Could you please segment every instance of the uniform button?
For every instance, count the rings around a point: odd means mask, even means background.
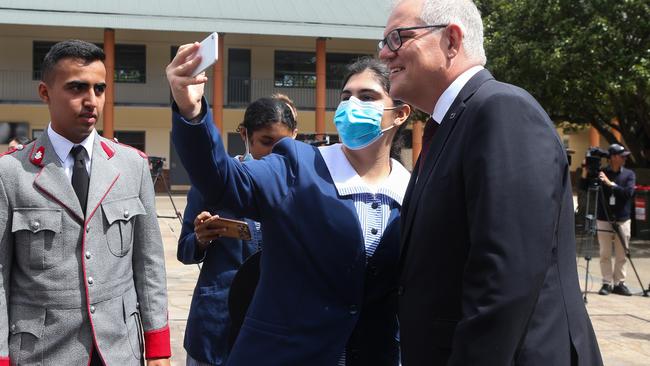
[[[94,306],[90,306],[90,312],[94,314],[95,310],[96,310]]]
[[[86,228],[86,229],[87,234],[90,230],[90,228],[88,225]]]
[[[140,303],[138,302],[136,302],[136,309],[139,309],[140,307]]]
[[[88,277],[87,282],[92,285],[94,282],[94,281],[92,277]]]
[[[374,236],[375,235],[379,232],[378,231],[376,228],[372,228],[374,229],[371,229],[371,232]]]
[[[13,324],[11,326],[11,330],[13,333],[16,329],[16,326],[17,325]]]
[[[400,285],[398,288],[398,295],[401,296],[403,295],[405,290],[404,286]]]
[[[374,209],[376,209],[380,206],[379,205],[377,202],[373,202],[371,206],[373,210]]]
[[[86,259],[90,259],[91,257],[91,253],[88,251],[86,251],[85,255]]]
[[[31,226],[32,230],[38,230],[40,227],[40,222],[36,221],[33,221],[30,226]]]
[[[129,212],[128,210],[124,210],[123,216],[125,217],[123,218],[128,218],[129,216]]]
[[[358,313],[358,309],[357,305],[350,305],[349,309],[349,313],[352,315],[356,315]]]

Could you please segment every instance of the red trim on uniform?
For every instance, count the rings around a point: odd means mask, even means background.
[[[52,194],[44,187],[38,184],[36,181],[42,172],[42,168],[37,175],[34,180],[34,185],[37,187],[44,193],[54,201],[56,202],[63,207],[74,217],[80,222],[84,221],[82,217],[80,217],[69,207]]]
[[[142,158],[147,159],[149,159],[148,158],[147,154],[129,145],[124,144],[117,141],[115,141],[117,144],[131,149],[136,151]]]
[[[8,357],[0,357],[0,366],[10,366],[10,358]]]
[[[1,157],[5,155],[11,154],[19,150],[14,147],[12,147],[12,148],[5,152],[1,153],[0,152],[0,157]],[[3,359],[0,359],[0,363],[2,360]]]
[[[92,359],[92,355],[94,348],[94,344],[91,344],[91,347],[88,361],[87,366],[90,366]]]
[[[167,324],[165,327],[160,329],[144,332],[145,342],[145,359],[160,358],[167,358],[171,357],[170,332],[169,326]]]
[[[102,148],[107,155],[109,160],[114,156],[115,152],[108,144],[103,141],[100,142]]]
[[[97,205],[92,211],[89,216],[84,223],[82,230],[82,240],[81,253],[82,265],[83,281],[85,292],[87,311],[91,327],[91,332],[93,339],[93,345],[97,345],[96,333],[95,330],[91,312],[90,311],[90,301],[88,293],[88,286],[86,269],[84,251],[85,253],[86,235],[87,231],[86,230],[88,224],[94,215],[94,214],[100,205],[112,188],[116,182],[120,175],[118,174],[110,185],[105,193],[102,197]],[[105,361],[98,346],[96,346],[97,352],[104,365],[107,365]]]

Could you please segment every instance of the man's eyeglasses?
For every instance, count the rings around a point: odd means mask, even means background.
[[[402,39],[401,32],[411,30],[431,28],[444,28],[449,25],[426,25],[424,26],[419,26],[409,27],[397,28],[389,32],[385,38],[378,43],[378,50],[380,51],[386,46],[393,52],[395,52],[401,48],[402,44]]]

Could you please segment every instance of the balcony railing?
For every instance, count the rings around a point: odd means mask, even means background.
[[[298,109],[314,110],[316,101],[316,89],[309,87],[281,87],[272,79],[237,79],[225,77],[224,88],[224,106],[231,108],[245,108],[250,102],[262,97],[269,96],[275,93],[282,93],[293,99]],[[164,74],[149,75],[146,76],[147,83],[115,83],[115,104],[120,105],[165,106],[170,104],[170,94],[168,84]],[[0,103],[35,103],[40,101],[37,91],[39,80],[32,80],[32,71],[0,70]],[[328,80],[326,92],[326,108],[332,110],[336,108],[339,102],[340,82],[335,80]],[[206,85],[205,93],[207,100],[212,101],[212,83],[211,78]]]

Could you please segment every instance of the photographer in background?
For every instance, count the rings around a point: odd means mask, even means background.
[[[626,250],[629,244],[631,229],[631,202],[634,191],[636,177],[633,171],[624,167],[625,161],[630,152],[619,144],[612,144],[608,150],[609,165],[598,173],[603,195],[599,197],[600,203],[597,208],[597,221],[600,262],[603,284],[599,291],[599,295],[607,295],[611,293],[627,296],[632,296],[625,284],[626,268]],[[582,176],[582,185],[585,190],[588,184],[587,173],[588,169],[583,169]],[[615,253],[615,262],[613,270],[611,260],[613,245]],[[617,223],[621,235],[617,235],[613,222]],[[619,242],[622,236],[624,243]]]

